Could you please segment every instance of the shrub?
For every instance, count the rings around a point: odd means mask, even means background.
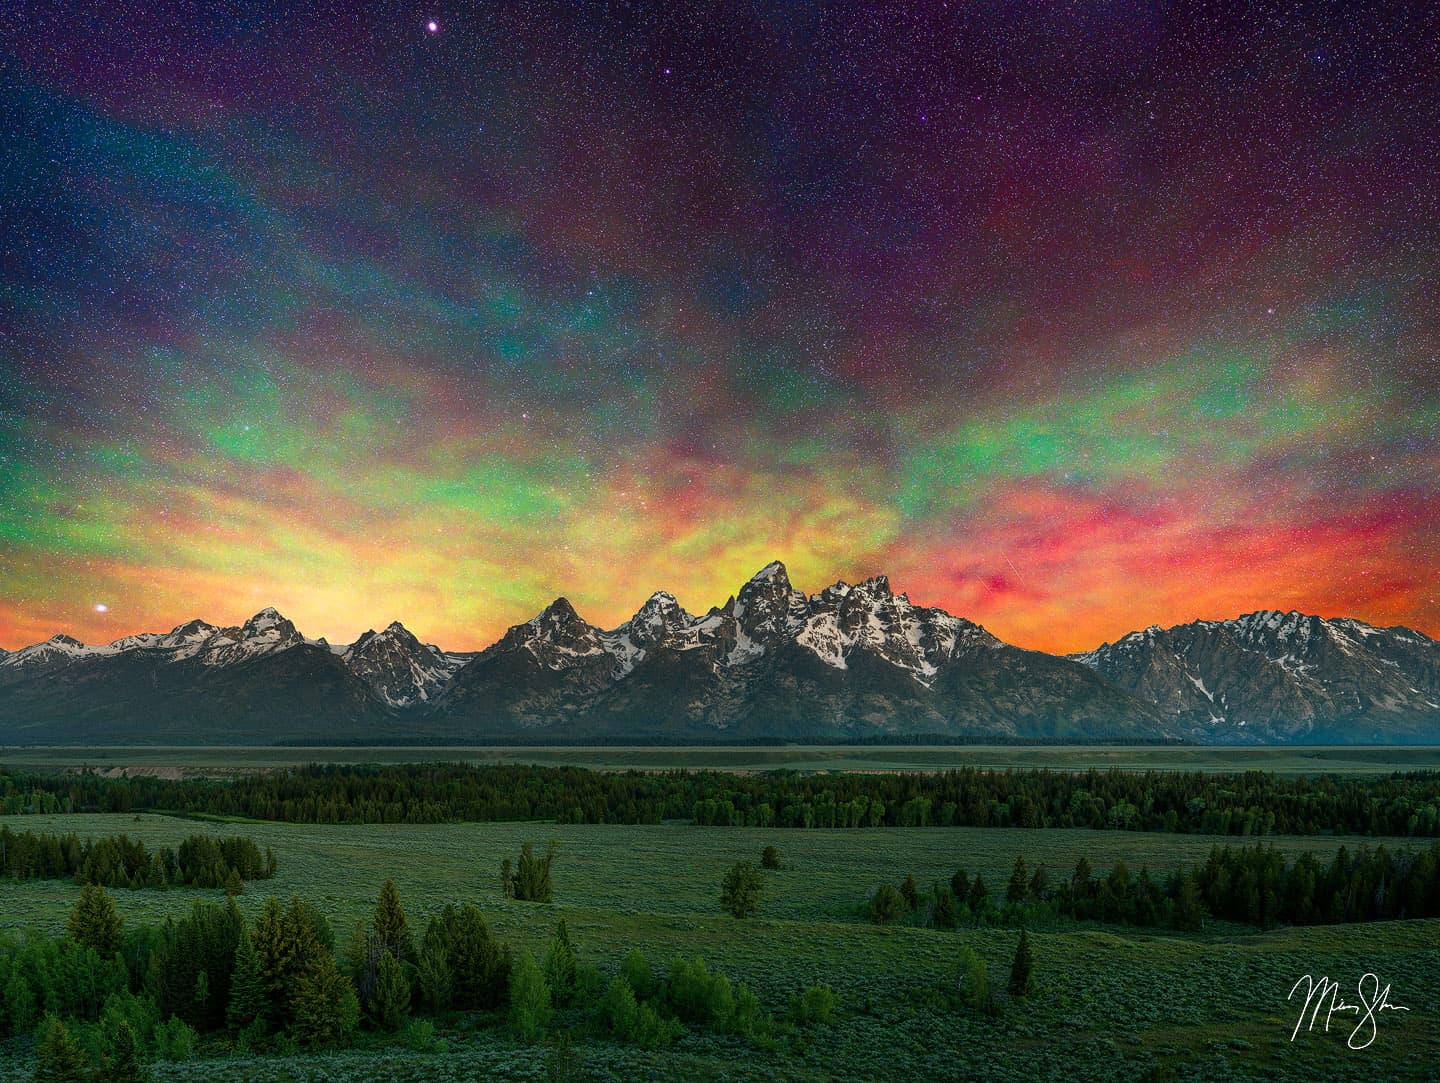
[[[809,987],[793,999],[791,1009],[792,1020],[800,1025],[819,1023],[828,1023],[832,1020],[837,1001],[836,994],[830,986],[825,984],[817,984]]]
[[[446,1042],[435,1038],[435,1027],[429,1019],[411,1019],[405,1026],[399,1036],[400,1043],[409,1049],[418,1052],[445,1052]]]
[[[722,883],[721,902],[724,909],[735,917],[743,919],[757,912],[763,881],[757,869],[748,862],[737,862],[726,874]]]
[[[722,974],[712,974],[703,960],[698,957],[689,963],[677,957],[672,964],[666,994],[670,1007],[682,1020],[726,1027],[734,1010],[734,997],[729,980]]]
[[[172,1015],[166,1022],[157,1025],[153,1034],[155,1053],[158,1059],[169,1061],[187,1061],[194,1058],[198,1039],[197,1032],[177,1016]]]
[[[959,961],[960,975],[957,984],[961,1002],[973,1009],[983,1009],[989,1001],[990,997],[987,968],[970,945],[964,944],[960,946]]]
[[[642,1001],[650,998],[658,991],[651,967],[647,958],[641,950],[635,949],[630,952],[621,963],[620,973],[627,981],[637,997]]]
[[[766,845],[762,851],[761,862],[762,867],[769,870],[778,870],[781,866],[778,850],[774,845]]]
[[[612,979],[600,1004],[601,1018],[617,1036],[647,1049],[664,1049],[683,1033],[683,1026],[677,1018],[663,1019],[651,1004],[638,1001],[630,984],[623,974]]]

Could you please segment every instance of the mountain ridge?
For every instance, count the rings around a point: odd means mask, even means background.
[[[653,592],[631,618],[608,630],[587,623],[563,595],[479,652],[449,652],[422,642],[398,621],[343,645],[306,637],[272,606],[233,627],[191,620],[165,633],[141,633],[92,647],[60,632],[43,642],[0,654],[0,733],[46,741],[123,742],[195,732],[212,744],[223,721],[225,739],[432,739],[475,742],[526,735],[549,740],[651,736],[654,740],[815,738],[872,739],[925,732],[963,737],[1289,742],[1435,739],[1440,736],[1440,644],[1412,628],[1377,628],[1360,621],[1262,609],[1228,620],[1144,628],[1085,652],[1062,657],[1008,645],[977,623],[895,593],[884,574],[806,594],[791,584],[783,562],[771,561],[717,608],[692,616],[668,591]]]

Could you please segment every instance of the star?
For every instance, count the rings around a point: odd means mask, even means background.
[[[433,35],[438,33],[439,27],[438,20],[432,19],[426,23],[426,29],[428,33]]]
[[[108,606],[103,603],[95,603],[93,607],[95,612],[102,614],[108,612]]]

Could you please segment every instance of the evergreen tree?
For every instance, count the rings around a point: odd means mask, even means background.
[[[868,915],[871,921],[877,924],[887,924],[900,916],[906,908],[903,896],[892,884],[884,883],[879,886],[868,903]]]
[[[966,901],[972,912],[978,912],[982,902],[987,896],[988,892],[981,876],[977,874],[971,883]]]
[[[358,1022],[360,1011],[358,999],[348,978],[339,972],[330,953],[322,950],[312,956],[295,981],[289,1030],[290,1035],[303,1047],[311,1049],[328,1048],[343,1044],[354,1030]]]
[[[143,1083],[147,1076],[141,1064],[133,1030],[128,1020],[121,1018],[110,1037],[109,1046],[103,1055],[99,1068],[92,1078],[93,1083]]]
[[[122,920],[116,911],[113,902],[102,886],[87,883],[68,920],[67,929],[70,937],[78,943],[94,948],[101,956],[107,958],[119,952],[123,945]]]
[[[1197,931],[1202,927],[1205,910],[1197,880],[1193,874],[1185,873],[1179,883],[1174,914],[1174,924],[1179,929],[1187,931]]]
[[[259,1021],[263,1027],[267,1004],[266,988],[260,960],[248,928],[242,928],[236,950],[226,1020],[232,1030],[239,1031],[252,1027]]]
[[[35,1051],[35,1067],[33,1079],[36,1083],[86,1083],[88,1076],[88,1064],[85,1055],[62,1021],[58,1017],[51,1015],[44,1020]]]
[[[396,885],[392,879],[387,879],[382,887],[374,916],[373,927],[382,949],[391,952],[399,963],[412,962],[415,957],[414,946]]]
[[[371,1016],[381,1028],[390,1031],[398,1031],[409,1017],[411,993],[410,984],[401,965],[388,950],[382,953],[378,964]]]
[[[573,1000],[576,990],[576,959],[565,921],[561,918],[545,959],[544,968],[545,978],[555,1004],[561,1007],[568,1006]]]
[[[770,870],[777,870],[781,867],[778,849],[773,845],[766,845],[762,851],[761,864],[763,868]]]
[[[960,867],[951,878],[950,887],[955,900],[961,902],[966,901],[969,893],[969,881],[966,869]]]
[[[1023,856],[1017,856],[1010,880],[1007,886],[1006,897],[1007,902],[1014,903],[1020,903],[1025,900],[1029,885],[1029,876]]]
[[[1034,984],[1033,971],[1034,964],[1027,933],[1023,928],[1012,963],[1008,984],[1008,991],[1012,996],[1021,997],[1028,995],[1033,989]]]
[[[724,909],[737,918],[745,918],[757,912],[763,880],[758,870],[748,862],[737,862],[726,874],[722,882],[721,903]]]
[[[243,893],[244,889],[244,884],[237,869],[232,866],[229,870],[225,880],[224,887],[225,893],[228,897],[233,898]]]
[[[421,1000],[430,1012],[448,1011],[452,1000],[452,975],[448,957],[448,939],[443,921],[432,919],[423,937],[416,969]]]
[[[479,910],[471,904],[457,909],[447,907],[444,913],[447,939],[447,959],[452,981],[453,1006],[462,1009],[498,1007],[504,1000],[510,966],[509,952],[496,942]]]
[[[521,957],[510,978],[510,1025],[524,1042],[533,1043],[542,1038],[549,1024],[552,1014],[550,991],[540,967],[532,954],[526,952]]]
[[[913,873],[909,873],[901,884],[900,893],[905,902],[906,909],[913,910],[918,906],[919,897],[918,892],[918,886]]]
[[[936,885],[935,894],[935,900],[932,911],[932,922],[938,928],[956,928],[957,920],[952,892],[948,885]]]

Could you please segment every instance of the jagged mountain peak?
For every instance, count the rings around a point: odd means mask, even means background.
[[[73,648],[84,648],[86,645],[79,640],[66,634],[57,632],[44,642],[57,646]]]
[[[753,583],[765,581],[780,580],[788,587],[789,583],[788,573],[784,563],[778,560],[774,560],[767,564],[753,575],[749,582]]]

